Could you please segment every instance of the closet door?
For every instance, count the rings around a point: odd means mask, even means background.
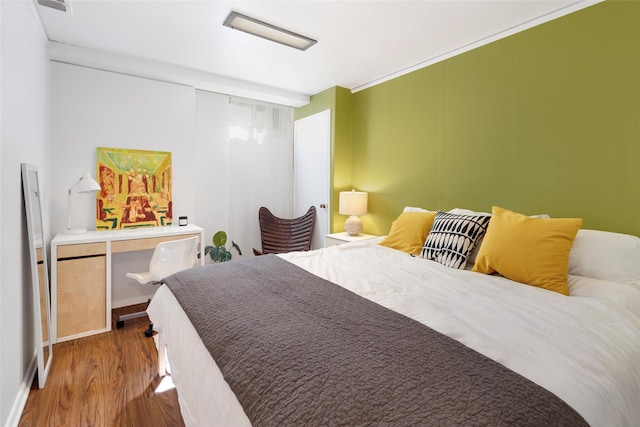
[[[310,206],[315,205],[317,212],[317,217],[312,242],[312,249],[317,249],[323,247],[324,237],[329,232],[330,192],[330,148],[331,110],[326,110],[294,122],[294,216],[299,216],[305,213]]]

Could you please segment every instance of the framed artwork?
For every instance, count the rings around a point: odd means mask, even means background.
[[[150,227],[172,225],[172,179],[171,152],[152,151],[97,147],[97,167],[96,176],[101,188],[96,197],[96,230],[107,230],[140,227]]]

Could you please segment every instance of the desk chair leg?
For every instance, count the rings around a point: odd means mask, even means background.
[[[120,329],[124,327],[124,321],[129,320],[136,318],[143,317],[147,315],[146,310],[145,311],[135,312],[136,313],[125,314],[118,316],[116,323],[116,329]],[[153,324],[150,324],[149,328],[144,331],[146,337],[151,337],[153,334]],[[151,300],[152,299],[148,299],[147,306],[148,306]]]
[[[154,334],[153,323],[150,323],[148,329],[144,331],[144,333],[145,337],[149,338],[153,336]]]

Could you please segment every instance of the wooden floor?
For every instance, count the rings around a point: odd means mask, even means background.
[[[157,353],[153,339],[145,337],[143,333],[149,323],[146,317],[127,321],[123,329],[115,329],[115,319],[118,314],[144,309],[144,305],[114,310],[113,332],[97,335],[54,345],[52,366],[43,390],[38,388],[36,379],[30,391],[19,425],[24,427],[41,426],[97,426],[154,426],[184,426],[180,411],[176,392],[167,376],[165,380],[157,376],[156,369]],[[160,391],[168,384],[172,386],[168,390]]]

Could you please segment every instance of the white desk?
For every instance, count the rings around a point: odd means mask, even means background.
[[[111,325],[112,253],[118,253],[153,249],[161,242],[195,236],[200,237],[200,263],[204,264],[203,244],[204,240],[204,230],[196,225],[190,224],[186,226],[169,226],[107,231],[90,231],[84,234],[72,235],[58,234],[51,242],[51,333],[54,343],[110,331]]]

